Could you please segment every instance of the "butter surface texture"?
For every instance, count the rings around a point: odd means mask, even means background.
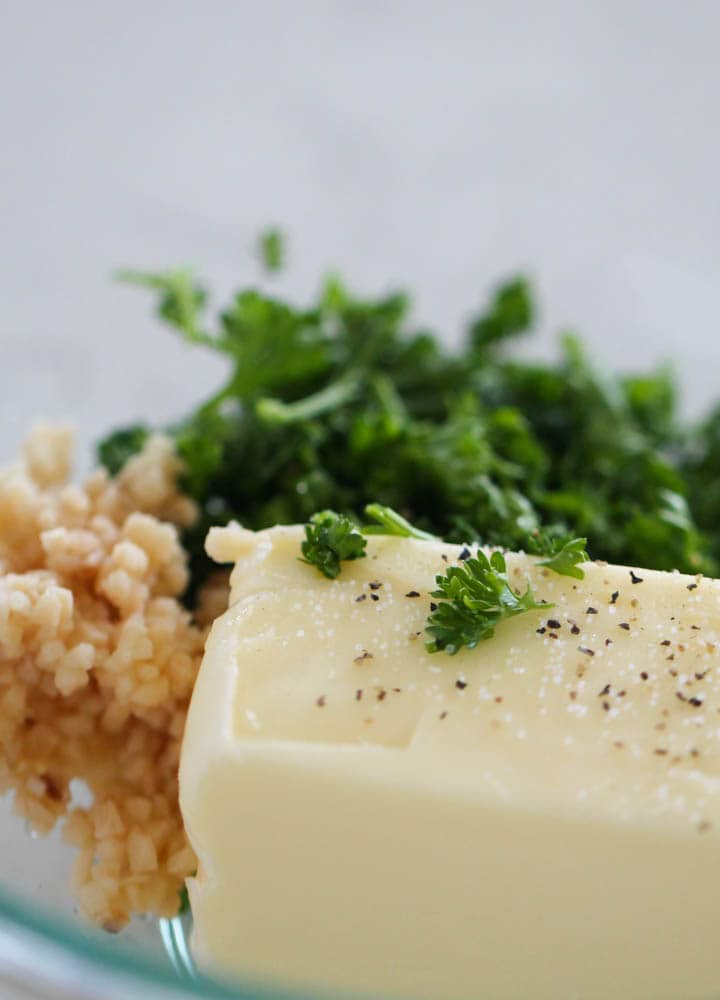
[[[232,527],[211,534],[209,550],[220,561],[234,561],[231,607],[214,625],[191,704],[180,767],[181,808],[201,869],[190,887],[197,954],[209,966],[255,979],[331,993],[453,1000],[474,998],[702,998],[720,989],[715,943],[720,907],[720,583],[707,579],[589,563],[582,581],[556,575],[522,555],[508,555],[511,582],[522,591],[530,578],[537,596],[555,605],[502,623],[493,638],[454,656],[426,653],[424,632],[435,576],[459,558],[459,546],[377,536],[368,540],[368,557],[346,564],[335,582],[298,560],[303,529],[288,526],[254,534]]]

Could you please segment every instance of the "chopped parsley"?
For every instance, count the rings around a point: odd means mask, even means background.
[[[576,538],[567,541],[552,555],[545,559],[539,561],[537,565],[546,567],[558,574],[580,579],[584,579],[584,573],[578,564],[583,562],[587,562],[589,558],[586,548],[587,538]]]
[[[680,421],[671,372],[667,370],[613,378],[595,370],[576,337],[563,336],[556,359],[547,363],[509,349],[532,329],[536,310],[528,282],[517,276],[499,286],[469,321],[456,351],[444,347],[445,339],[413,322],[408,296],[398,291],[367,299],[353,295],[337,277],[329,278],[311,301],[296,304],[259,287],[243,288],[212,319],[207,292],[186,270],[151,273],[124,272],[124,278],[155,293],[159,316],[195,348],[212,351],[226,360],[227,376],[210,399],[188,403],[188,412],[164,430],[171,435],[184,467],[180,486],[197,502],[201,517],[182,537],[190,556],[191,582],[188,605],[212,567],[202,548],[209,527],[236,519],[253,530],[279,523],[306,523],[316,510],[335,509],[362,523],[367,504],[391,507],[423,532],[454,542],[525,550],[568,572],[582,560],[566,541],[585,538],[594,557],[625,565],[717,575],[720,564],[720,407],[696,428],[689,429]],[[118,430],[99,445],[100,459],[114,475],[154,429],[143,424]],[[259,253],[270,270],[282,263],[282,241],[277,232],[263,235]],[[400,531],[400,521],[384,524]]]
[[[342,561],[349,561],[365,557],[366,540],[349,517],[330,510],[325,510],[314,515],[305,527],[305,540],[301,543],[302,561],[314,566],[326,577],[333,579],[339,575]]]
[[[553,605],[535,601],[529,581],[524,593],[515,592],[508,579],[505,559],[501,552],[493,552],[489,559],[481,550],[458,565],[450,566],[445,574],[436,576],[437,589],[431,593],[436,600],[434,608],[427,620],[426,629],[431,638],[426,643],[427,650],[432,653],[443,651],[452,655],[464,647],[472,649],[481,641],[492,637],[498,624],[504,620],[525,612],[541,609],[548,610]]]

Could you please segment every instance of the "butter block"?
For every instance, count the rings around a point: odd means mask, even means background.
[[[181,809],[201,866],[190,886],[196,953],[206,966],[253,980],[344,995],[443,1000],[667,998],[710,996],[720,988],[715,942],[720,907],[720,582],[699,578],[589,562],[582,581],[556,575],[525,555],[507,555],[511,581],[555,606],[504,621],[493,638],[454,656],[426,653],[423,634],[435,577],[460,557],[457,545],[376,536],[368,540],[368,557],[347,564],[334,582],[298,560],[302,527],[281,527],[255,534],[232,527],[212,533],[208,549],[219,561],[233,561],[231,606],[212,628],[189,713],[180,769]]]

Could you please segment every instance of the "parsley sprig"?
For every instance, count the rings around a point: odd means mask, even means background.
[[[496,550],[489,558],[479,549],[476,554],[458,565],[450,566],[445,574],[436,576],[437,589],[431,593],[437,602],[426,623],[426,631],[431,637],[426,643],[427,650],[432,653],[443,651],[454,656],[462,647],[475,648],[479,642],[492,637],[496,628],[502,621],[528,611],[551,608],[551,604],[536,601],[529,582],[524,593],[516,592],[508,580],[505,557]]]
[[[301,545],[302,561],[315,566],[328,578],[334,579],[340,574],[342,561],[351,561],[365,556],[366,535],[391,535],[422,540],[434,540],[435,536],[423,531],[411,524],[408,520],[388,506],[376,503],[365,506],[365,515],[377,523],[358,526],[349,516],[329,510],[314,514],[305,528],[305,538]]]
[[[590,560],[586,550],[587,538],[576,538],[567,541],[553,554],[547,558],[539,561],[537,565],[549,568],[557,574],[580,579],[584,579],[584,572],[578,564]]]
[[[342,561],[350,561],[365,557],[366,540],[349,517],[330,510],[325,510],[314,515],[305,527],[305,540],[301,543],[302,561],[315,567],[329,579],[335,579],[340,573]]]

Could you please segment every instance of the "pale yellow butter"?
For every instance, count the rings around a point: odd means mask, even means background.
[[[190,888],[197,954],[211,967],[279,984],[416,1000],[668,998],[709,997],[720,988],[716,941],[720,910],[720,582],[678,575],[588,563],[583,582],[542,570],[528,556],[507,557],[516,589],[531,578],[538,597],[555,603],[554,609],[524,614],[500,626],[495,637],[455,656],[425,652],[423,630],[435,577],[459,556],[458,546],[379,537],[369,539],[367,558],[346,564],[332,583],[298,560],[303,529],[292,527],[254,534],[233,527],[213,534],[208,547],[216,559],[235,562],[231,607],[214,625],[191,705],[180,766],[181,807],[201,868]]]

